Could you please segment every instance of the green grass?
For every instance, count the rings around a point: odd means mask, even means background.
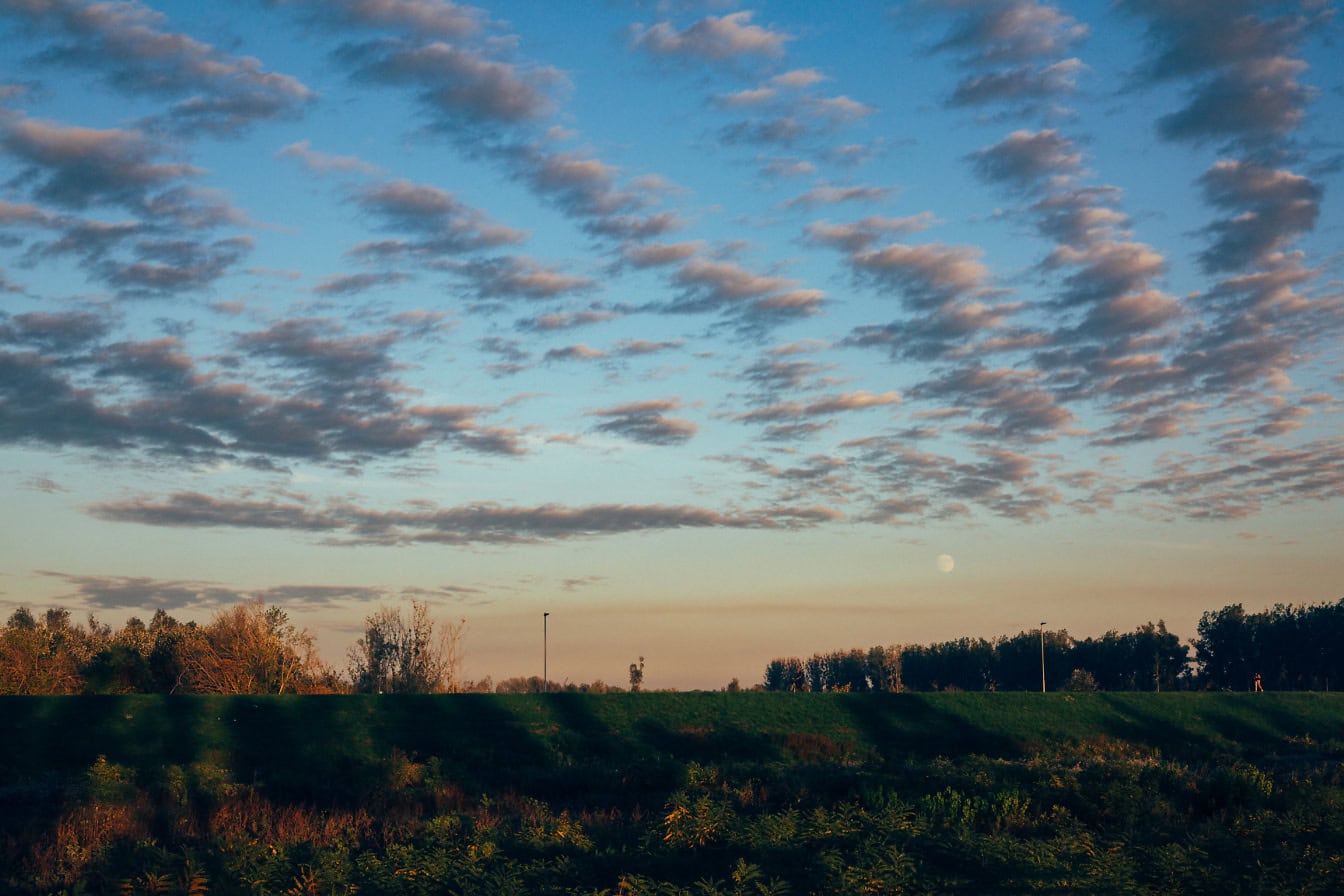
[[[801,694],[729,693],[264,697],[3,697],[0,709],[0,892],[152,892],[152,875],[180,878],[193,868],[211,880],[209,893],[286,893],[320,878],[319,892],[402,893],[472,892],[673,894],[791,892],[1340,892],[1344,887],[1344,697],[1332,694]],[[1274,885],[1244,886],[1254,875]]]
[[[914,694],[894,695],[655,693],[628,695],[518,695],[245,697],[195,696],[0,697],[0,777],[84,770],[97,756],[144,771],[168,764],[217,763],[245,778],[263,773],[311,779],[317,787],[334,771],[382,761],[395,748],[407,754],[441,756],[490,785],[498,775],[492,769],[559,771],[599,755],[623,765],[652,759],[763,762],[793,762],[802,750],[864,762],[886,757],[979,755],[1012,759],[1105,737],[1184,761],[1236,757],[1254,759],[1344,743],[1344,696],[1331,694]]]

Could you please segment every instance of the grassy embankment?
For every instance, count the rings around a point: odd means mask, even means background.
[[[863,695],[658,693],[615,695],[392,697],[162,697],[0,698],[0,868],[0,890],[22,892],[187,890],[193,881],[210,893],[329,893],[504,892],[629,893],[902,892],[1066,891],[1135,892],[1243,890],[1251,877],[1297,892],[1344,890],[1344,697],[1328,694],[989,694]]]

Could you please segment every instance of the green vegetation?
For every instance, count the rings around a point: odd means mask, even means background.
[[[616,695],[118,696],[0,697],[0,891],[17,893],[376,894],[505,893],[643,894],[880,893],[1336,893],[1344,888],[1344,699],[1333,694],[1102,693],[786,694],[755,692]]]

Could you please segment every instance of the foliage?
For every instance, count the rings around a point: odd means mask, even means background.
[[[1108,690],[1175,690],[1185,672],[1189,649],[1159,621],[1122,635],[1112,631],[1098,639],[1073,640],[1066,631],[1025,631],[993,640],[964,638],[922,646],[910,645],[816,654],[807,660],[780,657],[767,664],[763,683],[767,690],[838,691],[975,691],[1040,690],[1043,673],[1048,690],[1069,689],[1076,673],[1086,673],[1097,688]]]
[[[300,697],[118,697],[0,698],[0,893],[362,894],[516,893],[791,894],[1090,892],[1136,893],[1339,892],[1344,883],[1344,697],[1321,694],[650,694],[639,700],[578,694]]]
[[[365,634],[349,652],[349,675],[355,690],[361,693],[439,693],[457,690],[461,680],[461,641],[466,622],[441,623],[432,617],[428,604],[413,600],[409,614],[405,617],[399,607],[381,607],[366,618]]]
[[[1240,603],[1205,613],[1200,620],[1195,644],[1201,685],[1212,688],[1240,690],[1249,689],[1256,673],[1261,673],[1265,688],[1272,690],[1306,689],[1321,690],[1338,689],[1344,681],[1344,599],[1337,602],[1311,606],[1277,605],[1257,613],[1247,613]]]

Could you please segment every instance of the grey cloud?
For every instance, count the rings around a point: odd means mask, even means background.
[[[856,253],[867,248],[887,234],[918,232],[926,229],[935,222],[932,212],[924,212],[917,215],[897,218],[871,216],[849,224],[832,224],[828,221],[817,221],[806,225],[806,237],[809,242],[836,247],[850,253]]]
[[[624,339],[619,341],[612,347],[612,353],[627,357],[648,355],[676,349],[681,347],[683,343],[678,340],[665,340],[655,341],[639,339]]]
[[[79,575],[39,569],[37,574],[62,579],[74,590],[63,597],[76,600],[86,606],[107,610],[209,608],[256,600],[289,608],[306,608],[325,607],[347,601],[373,603],[391,596],[385,589],[354,586],[284,585],[261,589],[241,589],[212,582],[155,579],[150,577],[102,576]]]
[[[1243,161],[1220,160],[1200,177],[1207,202],[1233,213],[1232,217],[1213,223],[1208,229],[1214,238],[1213,244],[1199,257],[1207,271],[1234,271],[1264,264],[1267,256],[1282,249],[1296,237],[1315,228],[1324,191],[1318,183],[1286,170],[1268,168]]]
[[[166,121],[171,127],[188,132],[203,131],[221,135],[235,135],[257,121],[292,114],[313,98],[312,92],[294,77],[264,70],[257,59],[231,56],[184,34],[163,30],[164,15],[137,2],[84,4],[72,0],[52,0],[48,2],[11,4],[10,13],[22,16],[31,27],[54,33],[71,43],[50,45],[36,56],[40,62],[97,70],[112,87],[126,92],[159,95],[191,94],[171,108]]]
[[[1266,507],[1290,505],[1306,501],[1328,501],[1344,497],[1344,440],[1334,438],[1312,441],[1297,447],[1250,451],[1241,456],[1221,454],[1169,457],[1159,463],[1159,476],[1142,481],[1134,487],[1137,492],[1155,494],[1165,499],[1168,514],[1190,518],[1221,520],[1245,518],[1259,513]]]
[[[0,343],[35,346],[45,352],[68,353],[99,340],[107,335],[110,329],[110,322],[105,316],[89,312],[72,311],[68,312],[31,312],[9,316],[0,311]]]
[[[636,442],[662,446],[682,444],[690,440],[698,431],[698,425],[691,421],[666,415],[683,407],[680,401],[673,399],[663,399],[634,402],[589,412],[590,416],[601,418],[605,421],[596,426],[597,431],[618,435]]]
[[[983,348],[983,343],[971,344],[971,338],[985,331],[999,330],[1005,327],[1007,319],[1022,309],[1018,304],[988,305],[978,302],[955,301],[946,303],[914,318],[877,325],[864,325],[854,328],[840,344],[847,347],[884,348],[894,359],[926,361],[958,357]],[[1020,338],[1022,333],[1006,332],[1004,338]]]
[[[491,409],[468,406],[408,405],[387,351],[395,334],[347,337],[328,321],[291,321],[239,337],[238,346],[251,358],[270,362],[272,393],[224,379],[218,372],[202,371],[176,338],[117,343],[64,359],[25,351],[0,353],[0,441],[15,444],[71,446],[115,451],[128,458],[140,454],[172,457],[187,463],[230,460],[272,469],[293,458],[335,464],[355,458],[402,455],[429,444],[442,443],[465,450],[501,454],[521,453],[515,431],[479,425],[475,418]]]
[[[379,220],[384,229],[415,234],[424,239],[409,245],[415,252],[427,255],[451,254],[521,242],[527,237],[524,232],[493,223],[483,212],[465,205],[449,193],[429,185],[402,180],[394,180],[364,187],[355,193],[356,200],[362,209]]]
[[[1109,186],[1088,186],[1052,190],[1031,207],[1041,233],[1061,244],[1080,247],[1124,233],[1129,224],[1129,217],[1115,207],[1120,197],[1120,189]]]
[[[219,527],[287,530],[323,535],[335,543],[407,544],[419,543],[508,545],[682,528],[780,529],[808,528],[840,519],[842,514],[824,507],[779,506],[755,510],[727,512],[685,505],[633,505],[603,504],[578,507],[550,504],[529,507],[482,503],[439,508],[425,503],[403,510],[380,511],[361,508],[349,502],[330,503],[319,508],[312,501],[279,498],[270,500],[215,498],[195,492],[178,492],[161,501],[145,498],[95,504],[86,509],[90,515],[109,521],[173,527]]]
[[[233,237],[208,243],[183,240],[143,240],[135,244],[136,261],[101,260],[92,269],[102,280],[116,288],[125,296],[162,296],[203,291],[225,274],[252,250],[253,242],[250,237]]]
[[[543,355],[543,361],[549,362],[556,361],[590,361],[608,358],[608,353],[582,343],[578,344],[550,349]]]
[[[1264,16],[1264,8],[1246,0],[1230,0],[1226,3],[1164,3],[1151,0],[1125,0],[1120,7],[1147,21],[1151,56],[1139,67],[1138,76],[1149,83],[1181,78],[1201,78],[1189,88],[1185,107],[1159,120],[1159,134],[1171,140],[1229,139],[1256,145],[1284,136],[1298,124],[1312,92],[1296,81],[1305,65],[1289,55],[1308,28],[1333,14],[1324,6],[1312,12],[1306,3],[1293,13],[1277,17]]]
[[[949,106],[977,106],[1000,102],[1015,102],[1043,100],[1076,92],[1078,75],[1085,67],[1078,59],[1072,58],[1041,67],[1020,66],[980,75],[968,76],[958,83],[948,101]]]
[[[0,119],[0,143],[9,153],[33,166],[32,173],[42,181],[35,192],[38,198],[72,209],[83,209],[93,204],[117,204],[135,211],[143,211],[147,206],[149,192],[183,178],[198,176],[201,172],[189,165],[154,161],[168,150],[140,131],[125,129],[97,129],[66,126],[29,118]]]
[[[792,401],[775,403],[736,415],[735,420],[748,423],[773,422],[802,418],[832,415],[845,412],[899,404],[901,400],[900,394],[894,391],[876,394],[860,390],[818,399],[807,403]]]
[[[811,382],[819,386],[829,384],[821,378],[824,373],[833,368],[811,361],[782,359],[768,356],[752,364],[743,370],[741,374],[742,379],[763,390],[767,395],[804,388]]]
[[[849,202],[880,202],[885,200],[894,192],[893,188],[857,185],[849,186],[821,185],[792,198],[785,202],[785,208],[811,208],[821,205],[831,205]]]
[[[327,296],[347,296],[362,293],[375,288],[400,284],[408,279],[407,275],[399,272],[377,272],[346,275],[339,275],[325,278],[312,289],[315,294]]]
[[[893,437],[871,437],[846,443],[846,447],[854,451],[863,469],[874,478],[879,487],[863,520],[870,522],[904,524],[918,518],[946,519],[969,515],[966,501],[984,508],[992,513],[1028,524],[1049,518],[1051,508],[1064,500],[1057,488],[1041,483],[1036,460],[1024,454],[988,445],[973,446],[979,460],[966,461],[917,449]]]
[[[440,42],[424,44],[402,39],[389,38],[345,45],[336,52],[336,59],[357,80],[388,86],[409,86],[420,89],[419,100],[440,128],[454,132],[483,125],[511,125],[539,119],[550,112],[553,104],[548,92],[563,82],[563,75],[550,67],[524,67],[488,59],[475,50]]]
[[[1087,36],[1088,28],[1052,5],[1026,0],[1001,0],[972,4],[946,0],[942,5],[961,14],[946,37],[932,47],[937,51],[951,51],[960,55],[966,65],[992,65],[1021,62],[1066,51]]]
[[[597,285],[589,278],[571,275],[543,265],[531,259],[517,256],[504,256],[496,258],[444,264],[444,268],[461,276],[476,295],[485,300],[515,299],[542,300],[555,298],[563,295],[591,290]]]
[[[518,330],[542,332],[557,331],[592,325],[620,318],[627,313],[627,309],[594,305],[586,309],[548,312],[517,320],[514,325]]]
[[[283,147],[275,153],[276,158],[288,158],[296,160],[308,170],[321,174],[344,173],[374,176],[380,173],[379,167],[354,156],[333,155],[312,149],[310,140],[302,140]]]
[[[1070,177],[1078,173],[1082,159],[1071,141],[1055,130],[1032,132],[1018,130],[994,145],[973,153],[971,159],[978,174],[986,181],[1007,183],[1025,189],[1034,189],[1049,179]]]
[[[732,262],[693,258],[683,264],[673,276],[674,283],[682,288],[682,295],[656,309],[668,313],[702,313],[720,311],[737,315],[739,319],[759,323],[815,314],[826,299],[820,290],[801,288],[797,281],[786,278],[756,274]]]
[[[685,262],[694,256],[704,248],[704,244],[698,240],[671,244],[628,245],[622,248],[622,258],[636,268],[646,268],[663,266]]]
[[[425,35],[443,38],[465,38],[477,34],[486,24],[482,10],[444,0],[321,0],[271,0],[283,7],[319,7],[305,15],[305,19],[315,25],[340,28],[356,27],[373,29],[388,28],[400,30],[412,35]]]
[[[1005,369],[989,369],[976,361],[955,368],[940,376],[917,384],[909,393],[910,398],[929,399],[977,408],[982,419],[992,424],[1000,437],[1030,441],[1048,440],[1057,437],[1075,418],[1072,412],[1060,405],[1050,393],[1034,384],[1037,376],[1034,372]]]
[[[679,31],[668,22],[660,22],[651,26],[634,25],[629,31],[630,45],[661,57],[717,62],[731,61],[745,56],[777,57],[783,54],[785,46],[792,36],[751,23],[753,12],[741,11],[719,17],[708,16]]]
[[[1147,244],[1114,240],[1099,240],[1082,249],[1066,246],[1057,247],[1046,261],[1046,268],[1071,267],[1078,269],[1066,277],[1061,300],[1066,306],[1081,305],[1102,302],[1127,293],[1146,290],[1148,281],[1165,273],[1166,259]]]
[[[930,309],[964,296],[973,296],[983,291],[989,271],[978,259],[981,253],[978,248],[969,246],[948,246],[941,244],[909,245],[896,243],[879,248],[852,253],[848,258],[854,269],[877,285],[897,289],[911,308]]]
[[[1284,136],[1297,127],[1305,116],[1304,109],[1313,92],[1298,83],[1295,77],[1307,67],[1296,59],[1274,58],[1247,63],[1211,79],[1192,90],[1186,107],[1159,119],[1158,130],[1168,140],[1194,140],[1240,138],[1256,141]]]

